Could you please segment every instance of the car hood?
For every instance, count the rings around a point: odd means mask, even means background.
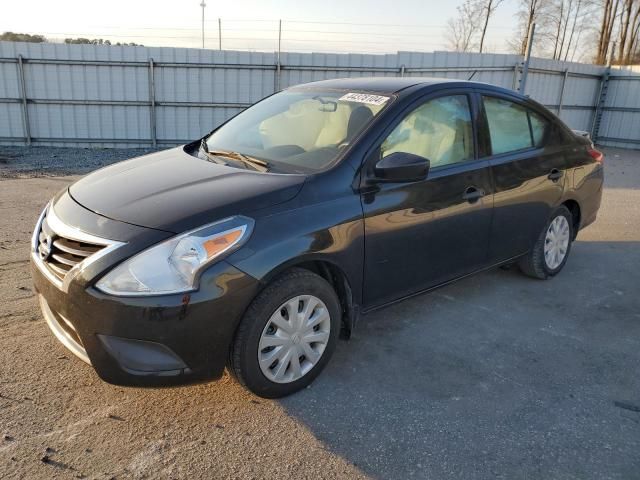
[[[264,173],[230,167],[209,162],[188,154],[180,147],[129,160],[95,171],[72,185],[68,192],[79,204],[92,211],[108,218],[136,225],[177,233],[236,214],[247,214],[252,211],[285,202],[296,196],[306,179],[303,175]]]

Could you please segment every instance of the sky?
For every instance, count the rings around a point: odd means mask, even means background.
[[[445,37],[447,20],[456,15],[456,8],[463,0],[318,0],[314,1],[304,0],[205,0],[205,48],[217,49],[219,45],[218,18],[221,18],[222,48],[264,51],[276,51],[278,42],[278,21],[282,20],[282,50],[385,53],[401,50],[434,51],[447,49]],[[201,0],[0,0],[0,31],[41,34],[53,39],[72,37],[103,38],[116,42],[133,42],[148,46],[201,47]],[[486,44],[490,52],[507,52],[506,40],[513,35],[515,1],[507,1],[500,6],[489,26]]]

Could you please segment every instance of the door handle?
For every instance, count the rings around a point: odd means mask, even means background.
[[[465,191],[462,196],[462,198],[470,203],[475,203],[481,198],[485,196],[485,191],[474,186],[469,186]]]
[[[553,168],[548,175],[548,179],[549,179],[555,182],[559,180],[563,175],[563,172],[555,168]]]

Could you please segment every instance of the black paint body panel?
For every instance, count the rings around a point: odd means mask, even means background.
[[[533,101],[500,88],[471,82],[412,79],[356,79],[316,82],[311,86],[376,92],[394,97],[391,103],[330,169],[310,176],[252,172],[209,163],[177,148],[135,159],[94,172],[54,198],[55,212],[64,223],[91,234],[126,243],[87,267],[71,282],[68,293],[62,292],[33,267],[34,285],[54,310],[67,317],[77,329],[94,367],[103,379],[118,384],[153,385],[219,378],[236,328],[252,299],[271,279],[292,266],[322,261],[345,279],[355,311],[373,309],[524,254],[531,248],[553,208],[569,200],[580,205],[580,228],[594,221],[602,195],[603,167],[588,154],[588,142],[572,135],[551,113]],[[93,287],[98,279],[125,259],[175,234],[240,213],[255,220],[252,236],[240,249],[205,270],[198,290],[187,294],[129,298],[108,296]],[[424,180],[406,183],[374,183],[371,178],[371,159],[383,137],[404,114],[429,97],[462,93],[469,96],[473,110],[475,158],[471,161],[432,170]],[[479,95],[487,92],[512,98],[543,115],[561,131],[564,139],[557,145],[492,157]],[[97,334],[152,341],[166,345],[184,361],[191,373],[172,377],[158,375],[136,376],[125,372],[98,341]],[[486,194],[474,203],[462,198],[466,188],[474,186]],[[554,168],[564,173],[556,182],[547,177]]]
[[[225,217],[259,209],[287,201],[296,195],[304,182],[304,176],[261,173],[208,162],[187,153],[182,146],[130,160],[98,170],[75,183],[69,189],[70,194],[78,203],[103,216],[132,224],[179,233]]]
[[[223,372],[228,353],[228,349],[238,322],[245,309],[258,291],[258,281],[223,261],[209,268],[201,279],[200,288],[197,292],[159,297],[118,298],[106,295],[92,288],[83,287],[81,283],[74,283],[68,294],[59,291],[32,263],[32,274],[36,291],[45,298],[51,309],[68,319],[72,323],[81,339],[93,366],[102,379],[114,384],[149,386],[201,381],[219,378]],[[126,371],[107,352],[96,335],[107,335],[155,342],[167,346],[185,362],[190,371],[180,375],[167,376],[162,372],[134,375]]]

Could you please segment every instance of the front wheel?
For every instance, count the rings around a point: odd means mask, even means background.
[[[568,258],[574,236],[571,212],[563,205],[554,210],[532,250],[518,262],[522,272],[529,276],[540,279],[547,279],[554,276],[562,270]]]
[[[331,285],[321,277],[310,271],[302,269],[292,269],[267,286],[252,302],[238,328],[230,352],[228,370],[241,384],[257,395],[267,398],[277,398],[291,394],[309,385],[324,367],[335,349],[340,328],[341,316],[340,303]]]

